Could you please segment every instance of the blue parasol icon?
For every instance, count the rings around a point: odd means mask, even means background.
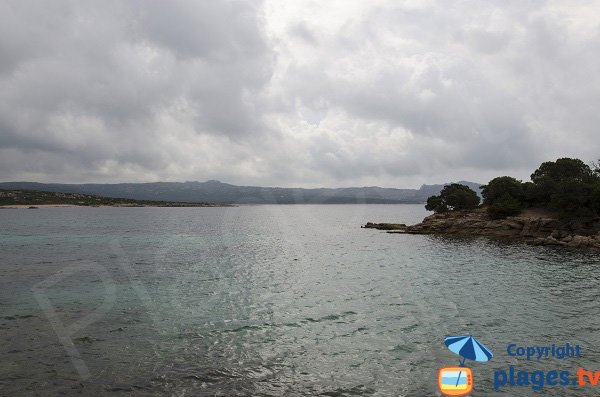
[[[492,351],[478,341],[472,336],[450,336],[445,338],[444,343],[452,352],[461,356],[460,366],[463,366],[466,359],[482,362],[488,362],[493,356]]]
[[[460,367],[464,367],[464,363],[466,359],[483,362],[489,361],[493,356],[493,352],[478,341],[472,336],[450,336],[445,338],[444,343],[453,353],[460,355],[463,359],[459,362]],[[460,370],[456,382],[456,386],[458,386],[461,379],[462,370],[461,372]]]

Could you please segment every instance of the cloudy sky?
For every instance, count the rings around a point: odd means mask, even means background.
[[[421,184],[463,179],[483,182],[504,173],[526,179],[540,162],[567,155],[590,161],[600,156],[600,1],[435,1],[267,0],[263,1],[103,0],[3,0],[0,4],[0,181],[89,182],[219,180],[239,184],[293,186],[360,186],[417,187]]]

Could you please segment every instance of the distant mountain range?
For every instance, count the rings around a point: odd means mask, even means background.
[[[424,203],[428,197],[439,193],[445,184],[423,185],[418,189],[404,189],[372,187],[326,188],[286,188],[270,187],[238,186],[214,180],[205,182],[165,182],[143,183],[93,184],[64,184],[28,182],[6,182],[0,183],[0,189],[38,190],[42,191],[85,194],[116,198],[122,198],[140,200],[152,200],[182,202],[226,203],[237,204],[340,204],[361,203],[376,204],[413,203]],[[473,182],[460,181],[458,182],[469,186],[479,194],[481,185]]]

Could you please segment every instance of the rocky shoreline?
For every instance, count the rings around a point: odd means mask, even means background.
[[[413,225],[368,222],[363,228],[372,228],[386,231],[390,233],[452,235],[461,236],[479,236],[519,240],[534,245],[559,246],[578,248],[600,249],[600,218],[594,219],[587,222],[564,222],[553,214],[540,210],[529,209],[516,216],[508,217],[504,219],[492,219],[483,207],[472,211],[454,211],[442,213],[436,213],[427,217],[420,223]]]

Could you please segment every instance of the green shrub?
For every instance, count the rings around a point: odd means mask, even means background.
[[[467,210],[476,208],[480,204],[480,199],[474,191],[465,185],[453,183],[444,187],[439,196],[430,196],[425,207],[428,210],[436,212],[444,212],[450,210]]]
[[[529,193],[529,198],[534,205],[547,207],[562,212],[572,212],[571,207],[578,207],[570,201],[574,199],[578,202],[586,201],[589,197],[589,189],[582,186],[598,183],[600,181],[597,174],[587,165],[582,161],[578,159],[566,158],[562,158],[552,162],[544,162],[540,166],[531,176],[533,186]],[[575,188],[578,192],[574,194],[570,194],[565,191]]]
[[[524,207],[536,207],[548,209],[560,215],[563,219],[579,221],[584,220],[589,220],[600,215],[600,162],[587,165],[579,159],[567,158],[561,158],[554,161],[544,162],[531,174],[531,182],[523,182],[508,176],[494,178],[486,185],[481,187],[484,201],[489,213],[492,217],[499,218],[518,214]],[[426,209],[438,212],[462,209],[472,209],[478,206],[480,199],[468,186],[457,184],[452,184],[444,187],[439,196],[431,196],[427,201]]]
[[[430,211],[439,212],[444,212],[448,211],[448,207],[447,206],[443,201],[441,197],[439,196],[434,195],[429,197],[425,206],[426,210]]]
[[[597,214],[600,214],[600,183],[594,185],[594,188],[591,194],[590,200],[591,204],[590,206],[592,211],[593,211]]]
[[[524,207],[523,203],[506,192],[503,196],[495,200],[493,204],[489,205],[487,210],[491,217],[496,218],[504,218],[508,216],[512,216],[517,215],[521,212]]]
[[[491,205],[501,198],[508,194],[515,199],[521,202],[525,202],[525,193],[523,183],[515,178],[508,176],[504,176],[500,177],[497,177],[491,180],[488,184],[481,187],[484,204]]]

